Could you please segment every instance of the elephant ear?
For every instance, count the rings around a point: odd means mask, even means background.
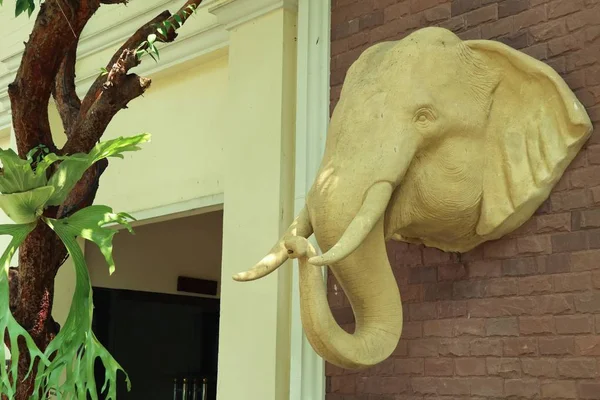
[[[480,67],[478,73],[494,81],[485,136],[485,164],[483,174],[483,191],[481,213],[477,228],[477,234],[489,240],[499,238],[517,228],[529,219],[540,205],[546,200],[552,189],[591,134],[592,124],[583,106],[561,77],[548,65],[499,42],[483,40],[464,41]]]

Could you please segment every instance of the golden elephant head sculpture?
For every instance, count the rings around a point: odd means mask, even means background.
[[[423,28],[398,41],[386,42],[369,47],[349,69],[329,126],[324,157],[304,208],[267,256],[250,270],[233,276],[238,282],[258,279],[273,271],[289,258],[298,258],[300,267],[300,292],[303,328],[313,348],[327,361],[345,368],[363,368],[379,363],[391,355],[401,336],[403,318],[400,294],[387,257],[385,242],[390,239],[419,243],[446,251],[465,252],[486,241],[501,238],[526,222],[546,198],[590,135],[592,124],[583,106],[559,75],[550,66],[499,42],[483,40],[463,41],[452,32],[441,28]],[[355,333],[347,333],[336,323],[329,308],[320,266],[328,265],[349,299],[355,316]],[[318,255],[307,239],[312,233],[324,254]]]

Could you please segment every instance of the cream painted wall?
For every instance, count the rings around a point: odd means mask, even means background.
[[[125,229],[118,232],[113,240],[113,253],[117,270],[110,277],[105,260],[95,244],[87,242],[85,246],[85,254],[93,285],[100,287],[172,294],[191,295],[176,291],[178,275],[220,282],[221,266],[222,233],[223,211],[206,213],[135,227],[135,235],[129,234]]]
[[[101,177],[100,186],[95,203],[109,205],[117,211],[134,212],[161,207],[176,203],[223,193],[223,170],[224,166],[223,147],[225,139],[222,123],[225,116],[228,81],[228,64],[226,54],[219,58],[172,73],[164,73],[153,79],[153,83],[146,95],[131,102],[128,109],[120,111],[111,122],[102,140],[148,132],[152,134],[152,141],[141,145],[142,151],[124,154],[125,159],[111,159],[109,167]],[[65,139],[61,122],[56,109],[51,105],[50,120],[56,143],[61,146]]]

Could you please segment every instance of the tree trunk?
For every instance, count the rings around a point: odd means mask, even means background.
[[[97,78],[83,99],[79,99],[75,89],[75,68],[77,47],[81,33],[89,20],[102,4],[126,4],[128,0],[46,0],[41,3],[32,32],[25,46],[22,60],[14,81],[8,89],[18,152],[23,159],[32,148],[42,145],[59,154],[68,155],[80,152],[89,152],[100,139],[113,117],[131,101],[140,96],[150,87],[151,80],[129,72],[141,62],[135,50],[148,48],[144,43],[150,34],[156,34],[159,42],[173,42],[177,37],[177,30],[203,0],[187,0],[174,16],[165,10],[135,32],[113,56],[106,66],[109,74]],[[67,258],[67,251],[55,233],[43,221],[39,223],[19,248],[19,266],[10,270],[10,294],[11,310],[17,322],[27,330],[39,348],[44,351],[58,332],[59,327],[52,318],[54,282],[58,270]],[[101,177],[109,162],[103,160],[89,168],[61,206],[48,208],[43,215],[53,218],[63,218],[93,203]],[[30,360],[25,343],[20,343],[17,394],[13,400],[28,400],[34,387],[35,372],[23,380],[29,370]],[[67,142],[61,150],[53,142],[48,115],[49,96],[53,96],[64,126]],[[167,29],[161,32],[156,31],[163,24]]]

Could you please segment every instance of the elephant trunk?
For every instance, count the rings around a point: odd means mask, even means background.
[[[310,215],[317,241],[325,254],[317,257],[312,249],[296,254],[294,244],[305,239],[296,238],[286,241],[286,247],[294,251],[289,256],[299,258],[300,268],[300,291],[302,320],[306,336],[317,353],[331,363],[344,368],[355,369],[372,366],[388,358],[395,349],[402,331],[403,315],[400,294],[387,255],[384,237],[384,214],[393,191],[392,183],[381,181],[372,185],[364,194],[362,203],[355,207],[339,207],[340,203],[333,192],[316,187],[310,198]],[[327,263],[350,302],[355,318],[355,331],[351,334],[342,329],[335,320],[328,305],[326,290],[319,265]],[[357,209],[356,213],[352,214],[352,209]],[[327,221],[324,225],[318,221]],[[344,192],[336,189],[335,193]],[[350,213],[342,216],[342,212]]]
[[[315,351],[327,361],[343,368],[356,369],[372,366],[388,358],[396,348],[402,330],[403,314],[399,291],[387,257],[384,236],[384,213],[392,193],[392,185],[388,182],[378,182],[368,189],[359,210],[351,216],[340,217],[334,225],[327,217],[332,210],[327,207],[311,208],[315,212],[309,216],[309,208],[305,207],[283,236],[266,256],[249,271],[234,275],[234,280],[249,281],[269,275],[289,258],[298,258],[300,266],[300,294],[302,323],[307,337]],[[355,316],[355,330],[353,334],[347,333],[336,322],[328,305],[326,286],[323,281],[320,263],[327,263],[349,300]],[[322,220],[329,222],[320,226],[330,227],[314,230],[321,248],[330,250],[319,257],[307,239],[313,232],[311,220],[316,221]],[[343,218],[350,218],[346,224]]]

